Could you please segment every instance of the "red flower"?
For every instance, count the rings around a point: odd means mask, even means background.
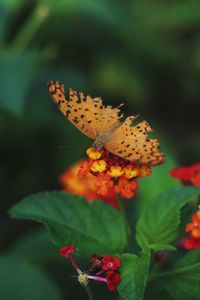
[[[185,185],[193,185],[197,187],[200,187],[200,163],[198,163],[196,164],[191,166],[185,167],[181,167],[175,168],[170,171],[171,176],[172,176],[180,180]]]
[[[106,271],[114,271],[120,268],[121,264],[121,260],[116,256],[112,257],[114,256],[106,256],[103,260],[103,264],[102,269]]]
[[[93,268],[96,268],[101,269],[103,265],[103,256],[98,255],[94,254],[93,256],[92,254],[91,260],[91,264]]]
[[[186,227],[186,232],[190,234],[189,237],[190,238],[184,237],[182,240],[182,245],[185,249],[190,250],[195,249],[200,247],[200,207],[199,205],[199,210],[194,214],[193,214],[192,218],[192,222],[187,224]]]
[[[139,177],[145,177],[151,175],[151,170],[148,165],[140,165],[117,156],[110,153],[104,149],[100,151],[90,147],[87,152],[88,156],[87,160],[79,162],[73,165],[62,175],[60,176],[59,180],[65,191],[84,196],[84,197],[90,201],[94,199],[99,199],[104,201],[116,208],[120,208],[117,201],[117,193],[121,194],[124,199],[130,199],[134,197],[137,189],[137,184],[136,179]]]
[[[78,173],[77,175],[79,176],[83,176],[89,173],[92,162],[91,160],[84,160],[86,161],[81,161],[80,164],[79,168]]]
[[[114,184],[109,175],[104,173],[99,173],[96,178],[96,180],[94,184],[96,188],[97,193],[104,196],[108,195],[111,190],[112,192],[112,189],[114,185]]]
[[[59,252],[60,250],[60,255],[65,257],[69,257],[75,250],[75,246],[73,245],[68,245],[70,246],[65,246],[61,248],[60,248]]]
[[[78,162],[76,163],[70,167],[60,176],[59,181],[63,187],[65,192],[70,192],[76,195],[81,195],[87,199],[89,201],[96,199],[102,200],[116,208],[118,208],[118,206],[116,196],[114,189],[109,189],[109,193],[108,194],[104,196],[99,194],[97,194],[97,190],[94,184],[95,184],[96,180],[96,176],[95,176],[89,172],[88,174],[87,171],[87,164],[86,162],[85,169],[80,169],[80,166],[84,166],[83,162]],[[79,171],[81,172],[81,176],[78,175]]]
[[[127,178],[123,177],[121,177],[118,182],[119,183],[115,186],[115,190],[118,194],[119,193],[126,199],[130,199],[134,196],[137,189],[137,182],[134,180],[128,180]]]
[[[94,280],[98,282],[102,282],[107,283],[107,286],[110,291],[115,291],[117,286],[120,282],[120,272],[116,272],[117,268],[118,270],[121,265],[121,260],[117,257],[109,256],[105,257],[98,255],[94,254],[91,258],[90,261],[90,265],[92,265],[92,269],[91,267],[88,272],[84,271],[81,270],[75,260],[71,254],[73,253],[75,249],[75,245],[70,245],[64,247],[60,249],[60,254],[63,256],[68,258],[70,262],[77,272],[78,274],[78,280],[81,285],[85,287],[88,285],[89,280]]]
[[[106,275],[107,281],[107,286],[110,291],[115,291],[117,286],[119,285],[121,280],[120,275],[118,272],[112,271],[108,271]]]
[[[200,188],[200,171],[199,171],[195,173],[191,179],[192,184],[197,187]]]
[[[187,250],[192,250],[196,249],[200,247],[200,240],[195,239],[191,237],[190,238],[184,237],[181,242],[184,249],[185,248]]]

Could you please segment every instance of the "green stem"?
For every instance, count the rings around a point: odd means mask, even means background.
[[[126,244],[128,248],[130,233],[130,227],[129,229],[127,218],[125,209],[124,202],[120,195],[118,193],[117,195],[117,199],[118,205],[122,214],[123,218],[123,221],[125,229],[126,239]]]
[[[49,14],[49,9],[47,5],[40,3],[42,4],[39,3],[26,23],[21,29],[21,30],[17,35],[14,40],[12,44],[12,50],[13,48],[16,53],[16,51],[21,52],[26,49],[28,45],[33,38],[38,32],[41,26],[48,16]]]
[[[88,298],[90,300],[94,300],[91,290],[88,284],[85,288],[86,292],[87,292]]]

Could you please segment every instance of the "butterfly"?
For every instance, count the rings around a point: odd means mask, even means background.
[[[72,89],[69,89],[69,100],[66,99],[64,85],[57,81],[51,80],[48,84],[48,89],[53,101],[67,118],[73,124],[84,134],[88,137],[94,140],[93,147],[98,150],[105,148],[110,152],[122,158],[138,164],[148,164],[152,166],[156,165],[164,161],[164,154],[159,149],[159,143],[157,139],[152,139],[148,138],[148,133],[152,132],[152,129],[146,121],[143,121],[132,127],[132,123],[138,116],[128,116],[122,123],[121,119],[123,116],[119,106],[115,108],[103,105],[101,98],[92,98],[88,94],[86,98],[82,92],[78,92]]]

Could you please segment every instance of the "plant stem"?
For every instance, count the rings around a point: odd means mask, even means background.
[[[123,217],[123,221],[125,229],[126,239],[126,245],[128,246],[129,243],[130,231],[128,224],[125,208],[123,199],[121,197],[118,193],[117,195],[117,201],[121,212]]]
[[[91,290],[88,284],[85,288],[86,292],[87,292],[88,298],[90,300],[94,300]]]
[[[39,3],[32,13],[32,14],[25,24],[15,38],[12,44],[12,50],[13,48],[16,53],[16,51],[20,52],[20,53],[26,49],[30,42],[37,33],[38,35],[39,30],[49,14],[49,10],[47,5],[40,3]]]

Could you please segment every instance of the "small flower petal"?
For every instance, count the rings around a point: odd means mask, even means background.
[[[108,271],[106,275],[107,280],[107,284],[108,290],[113,291],[115,291],[118,285],[120,284],[121,278],[119,273],[114,271]]]
[[[114,271],[120,268],[121,264],[121,260],[116,256],[115,257],[111,256],[106,256],[103,260],[103,264],[102,269],[107,271],[108,270],[110,271]]]
[[[124,172],[122,167],[120,166],[111,166],[107,173],[110,177],[117,178],[123,175]]]
[[[133,165],[129,165],[125,167],[124,170],[124,177],[128,179],[131,179],[136,177],[140,175],[140,171],[138,167],[136,167]]]
[[[73,245],[65,246],[59,249],[60,255],[65,257],[69,257],[75,250],[75,246],[72,244]]]
[[[194,186],[200,188],[200,172],[198,172],[192,176],[191,181]]]
[[[92,267],[92,268],[96,268],[101,269],[103,265],[103,256],[98,255],[94,254],[95,255],[92,255],[90,263],[91,263]]]
[[[103,172],[105,171],[107,166],[106,161],[102,160],[96,160],[98,161],[94,161],[93,164],[92,164],[90,169],[94,172]]]
[[[117,185],[115,186],[115,190],[116,192],[121,194],[125,199],[130,199],[134,196],[137,189],[137,182],[134,180],[129,181],[128,179],[124,177],[120,177],[120,178]]]
[[[97,193],[104,196],[107,196],[112,189],[114,185],[113,181],[111,180],[110,176],[104,173],[99,173],[94,184],[96,188]]]
[[[88,148],[86,152],[89,158],[94,159],[92,160],[96,160],[100,158],[101,158],[103,152],[96,149],[92,147]]]

